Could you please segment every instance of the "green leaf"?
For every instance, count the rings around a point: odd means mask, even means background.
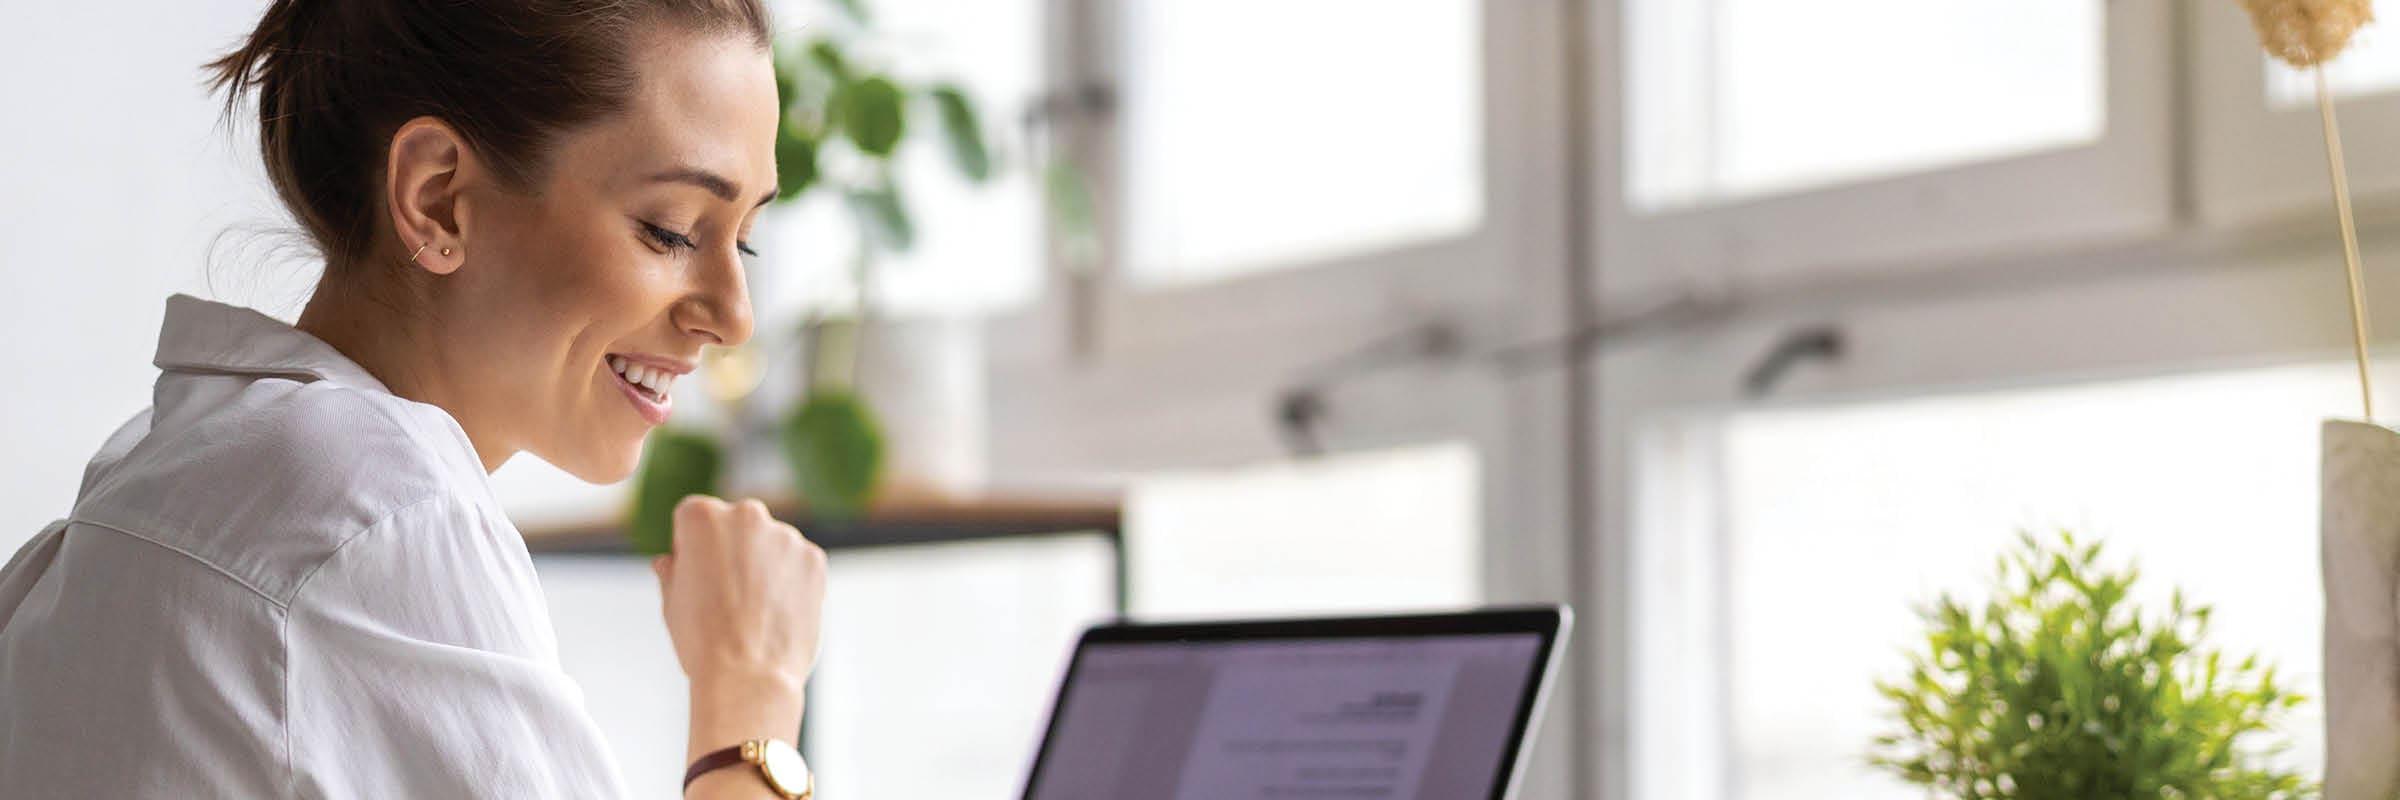
[[[904,135],[906,124],[903,91],[894,83],[880,75],[846,83],[837,91],[834,104],[842,131],[860,151],[875,157],[888,158]]]
[[[634,551],[655,556],[672,550],[673,510],[684,497],[695,494],[715,494],[723,460],[721,448],[713,438],[696,432],[672,428],[661,428],[649,437],[635,483],[633,504],[627,529]]]
[[[861,25],[870,24],[869,12],[864,5],[863,0],[833,0],[833,4],[846,13],[852,22]]]
[[[788,201],[803,193],[816,183],[819,177],[817,158],[818,142],[800,136],[796,131],[786,131],[779,135],[776,150],[778,181],[777,201]]]
[[[852,78],[852,72],[846,56],[838,43],[828,39],[817,39],[809,44],[806,50],[810,60],[840,83],[848,83]]]
[[[876,244],[893,252],[905,252],[912,248],[915,236],[912,219],[894,185],[886,183],[878,187],[848,191],[844,195],[852,211],[861,221]]]
[[[778,50],[772,58],[772,66],[778,99],[778,109],[786,111],[795,103],[799,101],[798,79],[795,73],[795,67],[790,58]],[[787,114],[779,113],[779,133],[788,126]]]
[[[858,396],[846,390],[821,390],[814,393],[787,419],[782,432],[782,443],[801,496],[813,513],[836,518],[851,517],[864,510],[871,500],[881,471],[884,444],[880,428],[870,410]]]
[[[958,86],[946,84],[933,89],[930,94],[936,104],[953,160],[961,173],[975,183],[986,183],[993,174],[991,158],[975,108],[969,99]]]
[[[1867,762],[1940,796],[1964,798],[2284,798],[2310,796],[2316,789],[2273,757],[2289,743],[2251,739],[2277,732],[2298,697],[2277,682],[2275,668],[2253,656],[2229,655],[2204,643],[2208,608],[2174,592],[2162,613],[2146,613],[2133,601],[2139,568],[2109,566],[2100,545],[2061,531],[2053,540],[2022,533],[2019,544],[1997,560],[1989,599],[1972,606],[1946,594],[1918,608],[1927,630],[1906,658],[1905,679],[1874,682],[1895,730],[1870,740]]]

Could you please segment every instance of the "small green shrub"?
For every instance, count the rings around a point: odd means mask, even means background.
[[[1945,797],[2104,800],[2111,798],[2309,798],[2318,790],[2300,776],[2265,764],[2288,744],[2258,744],[2302,697],[2277,683],[2275,670],[2251,655],[2233,663],[2219,650],[2202,645],[2211,609],[2187,604],[2178,589],[2165,615],[2147,617],[2125,601],[2139,568],[2109,569],[2100,563],[2101,545],[2082,545],[2063,531],[2052,545],[2024,533],[2019,547],[1999,557],[1993,596],[1978,612],[1947,594],[1921,612],[1929,627],[1922,644],[1911,649],[1906,678],[1876,684],[1901,731],[1876,738],[1870,762]]]

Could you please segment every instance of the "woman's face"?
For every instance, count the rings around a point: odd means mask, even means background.
[[[696,367],[703,346],[740,344],[753,332],[743,261],[748,229],[776,186],[774,140],[780,108],[769,55],[742,36],[661,33],[634,47],[641,82],[623,113],[563,135],[549,152],[546,172],[532,193],[509,192],[487,181],[461,188],[458,209],[461,267],[442,284],[434,301],[442,372],[457,416],[486,457],[526,450],[588,481],[611,482],[632,474],[644,435],[669,418],[671,383]]]

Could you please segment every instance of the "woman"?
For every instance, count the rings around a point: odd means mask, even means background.
[[[487,472],[525,451],[592,481],[619,481],[634,469],[644,434],[670,415],[669,387],[709,345],[734,345],[752,334],[741,239],[776,184],[773,144],[779,107],[759,0],[275,0],[245,44],[210,67],[229,107],[256,91],[263,158],[278,194],[325,256],[325,273],[296,325],[183,296],[169,300],[160,338],[154,405],[110,438],[90,464],[73,513],[29,542],[0,573],[0,790],[9,797],[615,797],[618,773],[576,687],[559,670],[550,622],[525,547],[491,495]],[[675,553],[656,562],[667,624],[690,689],[687,797],[791,797],[808,789],[804,767],[774,775],[743,760],[785,753],[802,715],[801,686],[815,658],[824,554],[753,502],[692,498],[676,510]]]

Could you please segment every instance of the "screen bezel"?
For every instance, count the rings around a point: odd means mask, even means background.
[[[1021,800],[1032,800],[1059,729],[1086,647],[1096,644],[1157,643],[1201,643],[1392,638],[1432,638],[1475,635],[1537,634],[1540,643],[1517,704],[1509,735],[1488,799],[1506,800],[1527,754],[1533,718],[1538,714],[1553,678],[1572,615],[1570,607],[1559,605],[1496,608],[1446,613],[1355,617],[1162,623],[1107,623],[1088,628],[1079,639],[1053,697],[1042,741],[1020,795]]]

